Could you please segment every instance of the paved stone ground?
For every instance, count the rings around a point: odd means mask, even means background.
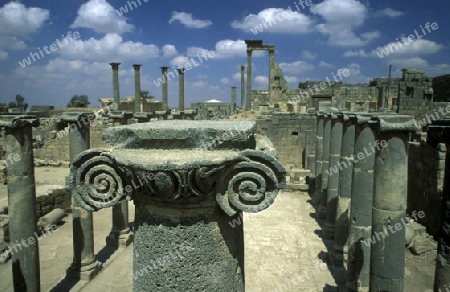
[[[315,208],[308,202],[309,196],[306,192],[282,190],[272,206],[258,214],[244,214],[246,291],[252,292],[263,291],[338,291],[338,285],[345,282],[345,269],[323,265],[327,257],[327,250],[332,244],[331,240],[323,241],[320,237],[320,222],[315,220]],[[72,260],[72,227],[70,214],[64,220],[64,224],[55,232],[39,241],[42,291],[81,291],[85,292],[122,291],[132,291],[132,245],[124,250],[105,249],[105,238],[111,229],[111,210],[107,209],[94,213],[95,250],[101,260],[106,266],[91,283],[81,282],[75,283],[64,280],[66,270]],[[421,256],[413,256],[408,253],[407,260],[405,291],[420,291],[431,292],[434,272],[434,251]],[[0,291],[12,291],[11,260],[6,264],[0,264]],[[54,180],[61,181],[66,174],[61,168],[54,171],[37,170],[37,172],[46,172]],[[130,202],[130,222],[134,217],[134,205]],[[303,276],[303,280],[298,278]]]

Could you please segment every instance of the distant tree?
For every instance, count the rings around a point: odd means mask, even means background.
[[[9,102],[7,105],[8,108],[16,108],[16,106],[17,106],[15,102]]]
[[[140,95],[142,99],[154,99],[155,97],[149,94],[149,91],[140,91]]]
[[[71,99],[67,105],[67,107],[88,107],[89,103],[90,105],[89,99],[87,95],[74,95]]]

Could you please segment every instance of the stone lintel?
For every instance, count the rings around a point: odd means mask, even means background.
[[[376,129],[381,132],[398,132],[402,131],[411,132],[418,130],[416,123],[413,116],[409,115],[385,114],[381,114],[372,117],[371,120],[376,122]]]
[[[4,114],[0,115],[0,128],[18,128],[30,125],[33,127],[37,127],[41,124],[40,123],[39,119],[35,116],[31,115],[2,115]]]
[[[83,122],[86,124],[95,119],[95,115],[93,113],[89,112],[64,112],[60,117],[59,123],[62,124],[66,125],[72,123]]]

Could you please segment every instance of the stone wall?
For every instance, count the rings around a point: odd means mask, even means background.
[[[408,188],[407,213],[411,215],[413,211],[424,211],[425,217],[418,222],[427,227],[427,232],[435,237],[438,235],[441,210],[440,210],[445,168],[445,160],[446,148],[444,144],[439,144],[437,149],[430,146],[424,142],[409,142],[408,165]]]
[[[283,165],[293,165],[296,167],[303,167],[305,160],[304,154],[305,152],[305,130],[313,130],[315,134],[316,121],[316,117],[303,113],[276,112],[266,115],[262,115],[257,118],[257,132],[266,136],[272,141],[278,153],[279,159]]]
[[[450,74],[446,74],[448,75],[445,75],[433,78],[434,101],[439,102],[446,102],[450,101]]]

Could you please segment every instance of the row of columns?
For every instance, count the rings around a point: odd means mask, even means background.
[[[331,112],[317,112],[314,180],[314,192],[312,196],[312,204],[319,204],[318,217],[325,220],[322,231],[322,238],[335,240],[329,257],[332,265],[342,266],[344,262],[344,255],[348,254],[346,287],[351,291],[403,291],[405,252],[404,245],[405,229],[402,223],[406,219],[407,145],[410,132],[415,130],[413,116],[377,113]],[[397,232],[388,232],[394,225]],[[373,238],[377,238],[373,243],[368,242]]]

